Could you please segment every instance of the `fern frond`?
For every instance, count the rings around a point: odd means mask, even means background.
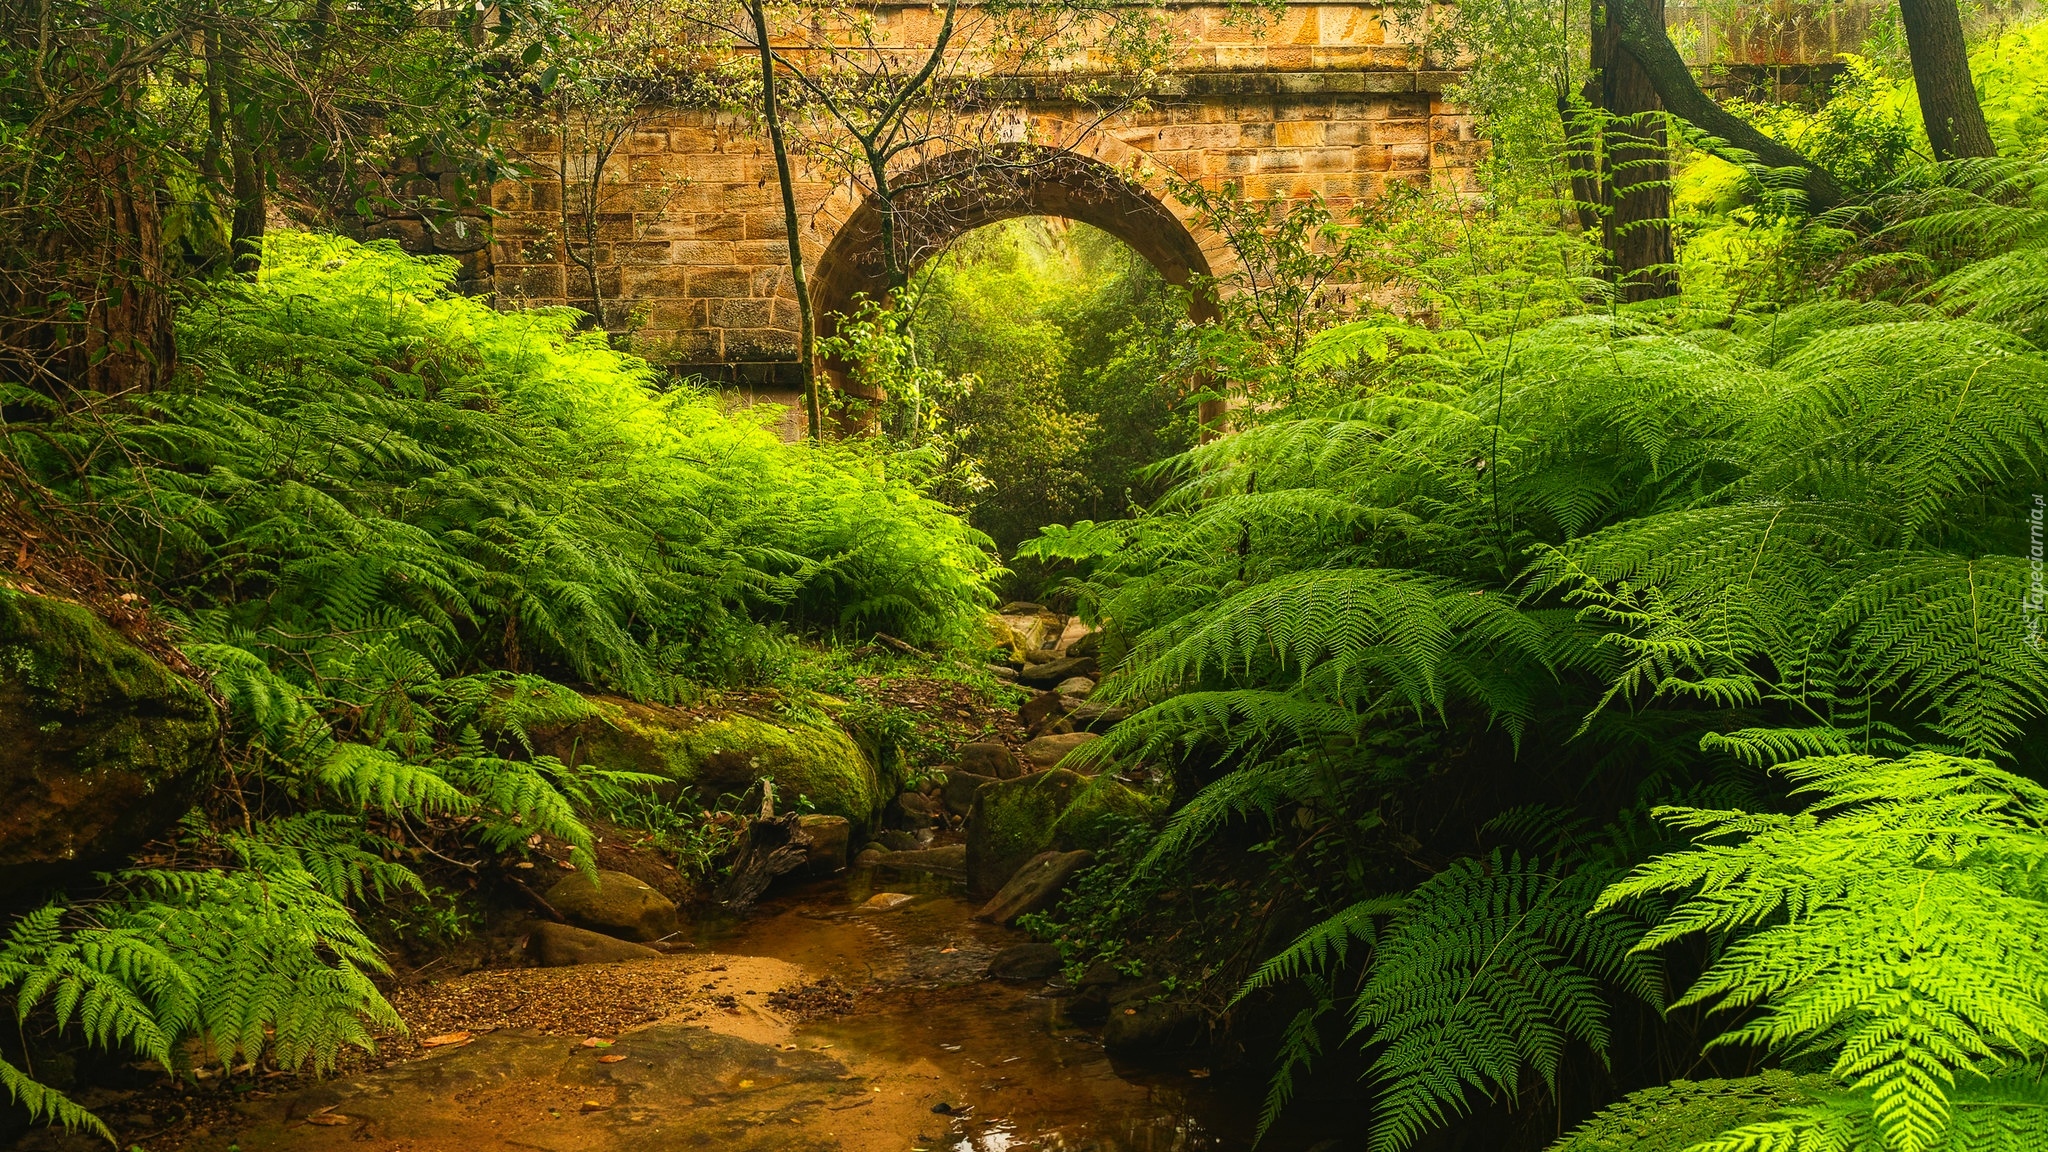
[[[1790,1051],[1818,1044],[1834,1051],[1834,1074],[1869,1100],[1885,1148],[1905,1152],[1939,1148],[1949,1128],[1955,1086],[2007,1061],[2048,1054],[2048,963],[2035,944],[2048,936],[2048,909],[2036,878],[2048,871],[2048,793],[1986,763],[1921,752],[1894,762],[1865,757],[1827,757],[1795,762],[1779,770],[1822,798],[1797,817],[1760,819],[1676,808],[1668,814],[1713,836],[1741,835],[1735,844],[1706,844],[1647,863],[1600,895],[1598,910],[1649,893],[1684,892],[1682,902],[1640,945],[1648,949],[1699,931],[1732,934],[1736,938],[1678,1003],[1762,1008],[1750,1022],[1716,1040]]]

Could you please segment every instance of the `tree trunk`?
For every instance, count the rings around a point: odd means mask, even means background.
[[[1900,0],[1900,15],[1907,37],[1914,77],[1925,128],[1937,160],[1997,155],[1974,87],[1956,0]]]
[[[809,434],[814,441],[823,439],[822,405],[817,383],[814,310],[802,257],[800,227],[788,147],[780,118],[774,52],[770,42],[764,0],[749,0],[748,9],[754,25],[763,83],[762,106],[777,171],[784,218],[788,261],[798,310],[799,328],[799,364]]]
[[[1648,71],[1623,45],[1616,21],[1603,19],[1596,26],[1592,46],[1599,105],[1607,111],[1600,167],[1604,206],[1602,229],[1610,273],[1624,302],[1666,298],[1679,290],[1671,265],[1675,258],[1670,222],[1669,165],[1662,101]],[[1636,0],[1644,9],[1644,18],[1663,28],[1665,0]]]
[[[88,187],[98,187],[105,214],[97,256],[98,266],[82,339],[69,342],[67,376],[81,388],[107,394],[147,393],[167,379],[175,365],[175,342],[163,255],[160,212],[154,186],[132,147],[123,147],[109,154],[84,156],[81,167]]]
[[[1671,42],[1659,7],[1653,16],[1649,0],[1608,0],[1607,18],[1628,54],[1640,65],[1666,109],[1722,142],[1724,146],[1746,153],[1770,168],[1799,170],[1807,208],[1817,211],[1836,206],[1843,195],[1827,173],[1794,149],[1772,139],[1716,103],[1702,91],[1690,69]]]
[[[1582,231],[1589,235],[1602,229],[1600,206],[1603,202],[1599,178],[1599,133],[1588,108],[1574,104],[1568,96],[1560,96],[1557,103],[1562,126],[1573,213]],[[1589,82],[1586,92],[1588,105],[1594,103],[1598,85]]]
[[[218,172],[218,149],[224,144],[228,154],[232,206],[230,240],[231,262],[236,271],[253,276],[260,266],[262,241],[267,222],[266,182],[260,160],[262,143],[250,130],[250,95],[242,84],[240,52],[222,45],[216,33],[206,35],[206,82],[210,133],[208,162]]]

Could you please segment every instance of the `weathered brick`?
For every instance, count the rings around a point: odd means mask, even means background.
[[[725,349],[728,357],[734,361],[794,359],[798,349],[795,333],[770,328],[725,330]]]
[[[1286,121],[1275,125],[1275,144],[1282,148],[1317,147],[1324,143],[1326,124],[1315,121]]]
[[[1205,148],[1227,148],[1237,146],[1240,128],[1233,124],[1190,124],[1186,125],[1172,125],[1159,129],[1156,139],[1156,147],[1161,150],[1175,150]]]
[[[1388,21],[1382,7],[1341,1],[1293,5],[1276,21],[1228,20],[1224,4],[1196,0],[1164,10],[1165,19],[1184,34],[1183,64],[1210,72],[1163,72],[1158,99],[1093,129],[1081,152],[1113,164],[1173,170],[1208,183],[1241,182],[1252,197],[1323,195],[1338,211],[1377,195],[1388,177],[1464,192],[1484,151],[1463,111],[1440,98],[1455,75],[1417,71],[1424,20]],[[641,322],[631,344],[666,364],[787,366],[794,354],[795,307],[790,292],[782,209],[771,162],[747,116],[701,108],[651,109],[606,169],[620,178],[599,188],[604,215],[597,238],[607,325]],[[487,253],[474,253],[468,275],[486,276],[507,306],[589,298],[582,270],[564,263],[559,195],[552,181],[532,177],[491,186],[489,202],[503,214]],[[838,175],[821,169],[798,173],[803,250],[814,269],[852,207],[836,194]],[[1068,142],[1081,112],[1054,103],[1026,104],[1043,139]],[[928,9],[886,7],[879,12],[887,36],[929,36],[936,27]],[[1046,189],[1035,206],[1053,212],[1073,210],[1093,192]],[[547,131],[525,132],[536,173],[551,165],[556,143]],[[1054,63],[1078,77],[1106,63],[1101,51],[1068,53]],[[433,178],[455,166],[437,162],[414,166]]]
[[[1388,146],[1388,152],[1392,163],[1396,168],[1413,167],[1426,167],[1429,160],[1429,145],[1425,143],[1402,143]]]
[[[748,269],[724,267],[693,267],[688,270],[688,295],[701,298],[746,296],[751,294],[752,277]]]
[[[560,265],[526,265],[504,266],[497,267],[497,291],[501,297],[526,301],[554,301],[563,297],[562,269]]]
[[[686,240],[672,242],[664,246],[667,251],[667,258],[670,262],[681,265],[727,265],[735,262],[735,244],[725,241]]]
[[[557,183],[549,180],[529,180],[524,183],[526,208],[534,213],[560,213],[562,204],[561,189]]]
[[[788,244],[783,239],[750,241],[734,245],[734,258],[739,264],[756,266],[765,265],[785,266],[790,259]]]
[[[723,298],[710,301],[710,323],[721,328],[760,328],[772,326],[774,322],[774,300],[750,298]]]
[[[665,263],[670,259],[670,244],[657,241],[636,241],[632,242],[615,242],[609,245],[612,259],[619,262],[636,264]]]
[[[1354,150],[1347,148],[1318,148],[1305,151],[1304,158],[1306,169],[1313,172],[1342,172],[1351,170]]]
[[[424,253],[430,250],[424,223],[413,219],[393,219],[381,221],[368,227],[364,233],[365,239],[372,241],[385,240],[396,241],[400,248],[409,253]]]
[[[1357,121],[1342,121],[1330,123],[1326,126],[1323,142],[1326,146],[1337,147],[1357,146],[1371,141],[1371,130],[1369,124]]]
[[[623,291],[636,297],[677,297],[689,294],[689,271],[686,267],[671,265],[657,265],[648,267],[628,269]]]
[[[696,213],[692,218],[695,240],[739,240],[745,238],[746,221],[744,216],[730,212]]]
[[[742,217],[744,225],[744,238],[748,240],[784,239],[783,215],[779,204],[775,207],[745,211]]]
[[[652,330],[677,330],[702,328],[708,326],[709,300],[665,299],[651,304],[648,309],[647,329]]]
[[[1268,149],[1260,153],[1260,172],[1290,172],[1303,170],[1304,165],[1304,153],[1298,150],[1280,149]]]
[[[1390,120],[1378,122],[1374,125],[1371,138],[1373,143],[1394,145],[1426,142],[1430,137],[1428,120],[1412,120]]]

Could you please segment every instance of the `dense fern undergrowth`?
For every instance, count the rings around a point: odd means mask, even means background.
[[[844,446],[784,445],[756,414],[728,414],[707,394],[660,387],[649,366],[576,329],[569,310],[505,313],[448,292],[453,263],[311,233],[271,234],[259,277],[209,287],[180,312],[181,375],[169,390],[117,403],[8,386],[2,449],[39,512],[150,597],[169,634],[228,704],[230,736],[224,781],[185,821],[161,865],[118,872],[15,919],[0,946],[0,988],[23,1020],[177,1070],[199,1065],[322,1069],[398,1022],[371,979],[384,965],[358,914],[382,900],[426,892],[412,861],[441,837],[500,853],[549,834],[591,867],[587,813],[627,810],[646,779],[536,755],[528,728],[587,715],[583,688],[675,702],[714,686],[770,680],[796,638],[885,634],[939,648],[972,638],[997,568],[985,538],[921,493],[918,460]],[[34,1116],[106,1132],[98,1120],[12,1063],[0,1061],[0,1084]]]
[[[1446,244],[1399,273],[1415,314],[1362,316],[1309,342],[1300,386],[1246,407],[1246,428],[1177,461],[1178,488],[1135,520],[1050,529],[1024,551],[1080,566],[1067,586],[1124,657],[1099,694],[1135,711],[1083,756],[1170,769],[1181,806],[1161,830],[1138,829],[1044,928],[1076,963],[1153,964],[1172,986],[1203,988],[1222,1031],[1290,1010],[1266,1109],[1269,1126],[1304,1087],[1360,1076],[1369,1096],[1370,1147],[1536,1147],[1603,1107],[1558,1149],[1995,1151],[2048,1147],[2048,823],[2048,662],[2038,636],[2038,516],[2048,493],[2048,355],[2042,344],[2048,172],[2023,162],[1954,165],[1818,219],[1757,219],[1772,270],[1688,263],[1680,297],[1643,305],[1608,305],[1561,232],[1544,244],[1501,244],[1507,225],[1445,216]],[[1267,936],[1191,957],[1143,941],[1190,938],[1192,878],[1248,853],[1270,865],[1252,907]]]

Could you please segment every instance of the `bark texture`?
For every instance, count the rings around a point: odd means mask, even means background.
[[[1624,302],[1669,297],[1679,288],[1671,266],[1675,258],[1670,219],[1669,165],[1663,102],[1649,72],[1623,42],[1617,22],[1608,18],[1596,25],[1593,47],[1597,104],[1612,114],[1604,129],[1601,170],[1604,188],[1603,239],[1612,274]],[[1643,19],[1663,28],[1665,0],[1634,0],[1642,9]]]
[[[1915,82],[1926,132],[1937,160],[1995,156],[1996,153],[1972,78],[1956,0],[1900,0],[1900,16],[1907,36]]]

